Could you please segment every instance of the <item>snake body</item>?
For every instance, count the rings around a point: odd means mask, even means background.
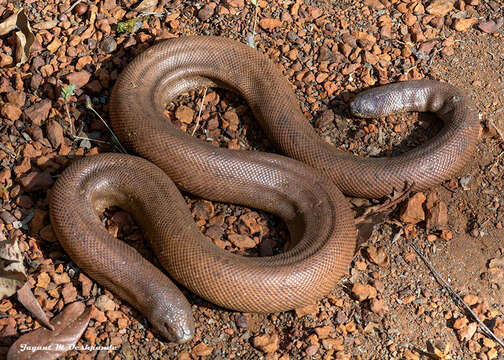
[[[276,65],[256,50],[229,39],[213,37],[189,37],[160,42],[136,57],[121,74],[114,87],[109,106],[113,129],[123,144],[140,156],[102,154],[73,162],[59,178],[51,192],[51,221],[55,232],[65,250],[79,267],[97,281],[137,308],[169,340],[183,342],[190,339],[194,330],[190,305],[177,288],[161,271],[148,262],[131,247],[111,236],[102,225],[98,216],[106,207],[119,206],[130,212],[143,229],[158,259],[173,279],[195,293],[222,307],[249,312],[278,312],[314,303],[334,288],[352,258],[355,244],[355,228],[351,211],[341,192],[360,197],[382,197],[412,181],[416,190],[424,189],[452,176],[464,166],[476,146],[479,127],[477,113],[469,97],[451,85],[429,80],[397,83],[362,92],[351,105],[352,112],[361,116],[381,116],[401,111],[433,111],[445,122],[442,131],[425,144],[402,155],[390,158],[360,158],[338,150],[320,139],[301,112],[292,88]],[[218,86],[237,92],[246,100],[264,131],[279,151],[288,156],[258,152],[236,151],[216,147],[185,134],[167,122],[162,111],[175,95],[202,86]],[[177,187],[205,199],[239,204],[276,214],[287,224],[294,247],[282,254],[263,258],[240,257],[218,248],[201,235]]]

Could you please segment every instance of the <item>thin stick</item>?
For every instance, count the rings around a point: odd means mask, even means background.
[[[111,143],[106,141],[95,139],[90,138],[86,137],[77,136],[73,136],[74,139],[81,140],[85,140],[92,141],[105,144],[109,144],[110,145]],[[113,142],[112,144],[114,145]]]
[[[202,112],[203,107],[207,91],[207,89],[209,88],[205,87],[201,104],[200,103],[199,111],[196,124],[192,132],[191,136],[195,136],[194,135],[199,126]]]
[[[71,136],[74,136],[75,134],[74,126],[73,121],[70,115],[67,99],[66,101],[66,97],[64,101],[65,101],[64,105],[68,119],[68,121],[70,124],[70,128]]]
[[[0,150],[3,150],[4,151],[9,155],[14,158],[16,158],[17,157],[15,153],[11,150],[7,148],[7,147],[0,143]]]
[[[472,310],[455,291],[443,278],[439,272],[430,264],[426,258],[420,251],[412,241],[410,241],[410,245],[427,266],[431,272],[432,272],[439,284],[449,291],[459,304],[462,304],[466,311],[468,311],[477,322],[485,333],[492,338],[500,345],[504,348],[504,342],[495,335],[478,317]]]
[[[65,11],[63,12],[66,13],[71,12],[77,5],[83,1],[84,0],[78,0],[73,4]]]
[[[257,17],[257,13],[258,3],[256,1],[255,7],[254,16],[253,29],[253,33],[252,31],[253,37],[256,33]]]
[[[379,206],[378,207],[372,206],[366,209],[362,215],[356,218],[355,219],[355,224],[359,224],[365,220],[369,215],[371,213],[375,214],[378,213],[382,212],[390,208],[391,207],[396,205],[406,199],[407,197],[410,193],[414,185],[415,184],[410,184],[399,197],[386,203]]]
[[[89,100],[88,102],[87,100],[87,108],[94,112],[97,117],[98,115],[98,117],[109,131],[111,135],[113,142],[118,146],[120,151],[126,154],[127,154],[127,152],[125,148],[124,148],[115,134],[109,126],[96,110],[93,108]]]

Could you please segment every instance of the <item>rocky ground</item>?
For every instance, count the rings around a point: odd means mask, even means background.
[[[501,1],[465,0],[407,0],[317,1],[287,0],[279,2],[260,0],[172,1],[156,0],[12,1],[0,0],[0,17],[5,20],[15,9],[23,9],[35,35],[21,53],[14,30],[0,37],[0,228],[8,239],[17,239],[26,260],[29,283],[36,297],[50,318],[76,299],[92,307],[92,319],[79,345],[117,345],[116,351],[68,351],[66,359],[285,359],[504,359],[504,348],[482,333],[476,322],[437,281],[411,246],[412,242],[497,337],[504,338],[504,205],[503,194],[504,146],[504,45],[502,23],[504,8]],[[252,45],[275,61],[292,84],[306,118],[326,141],[361,156],[395,155],[421,143],[440,128],[430,116],[400,115],[366,121],[349,117],[348,104],[354,94],[367,87],[405,79],[433,78],[445,81],[471,92],[480,114],[482,133],[475,157],[459,175],[426,192],[413,194],[394,210],[365,224],[349,273],[332,293],[315,305],[293,311],[267,315],[237,313],[218,308],[187,292],[196,320],[196,337],[184,346],[164,342],[137,311],[80,272],[56,241],[48,216],[48,191],[60,172],[75,158],[116,150],[109,133],[96,113],[108,120],[107,101],[118,74],[131,59],[155,41],[194,34],[226,36]],[[166,115],[177,127],[217,146],[247,150],[273,151],[243,100],[221,89],[201,90],[182,95],[166,109]],[[218,246],[242,255],[255,256],[281,252],[289,237],[281,220],[253,209],[205,201],[186,195],[187,202],[202,233]],[[0,343],[4,352],[20,335],[42,326],[12,297],[0,301]],[[152,261],[152,256],[132,218],[119,209],[110,209],[103,218],[110,232],[135,246]],[[378,201],[350,198],[357,215]]]

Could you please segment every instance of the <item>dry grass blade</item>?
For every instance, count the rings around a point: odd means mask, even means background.
[[[113,131],[106,122],[94,108],[93,108],[91,100],[87,95],[86,97],[86,107],[92,111],[101,121],[111,134],[112,141],[119,151],[125,154],[127,154],[127,150],[123,147],[119,140]]]
[[[192,132],[191,136],[195,136],[194,135],[198,128],[200,123],[201,117],[202,112],[208,88],[206,87],[205,87],[202,100],[200,105],[198,115],[196,124]]]
[[[456,304],[462,304],[463,308],[471,315],[480,326],[484,333],[498,343],[502,347],[504,348],[504,342],[495,335],[479,318],[472,310],[468,304],[463,301],[463,300],[455,291],[444,279],[441,275],[426,258],[420,250],[416,246],[413,242],[410,241],[410,245],[426,265],[433,274],[440,285],[450,292],[455,300],[456,300]]]
[[[54,330],[54,326],[50,322],[46,314],[39,304],[30,288],[28,282],[18,290],[17,295],[18,301],[38,320],[45,326],[51,330]]]
[[[73,3],[75,4],[73,4],[65,11],[64,12],[64,13],[68,13],[72,11],[78,4],[82,2],[82,0],[78,0]]]
[[[50,323],[55,327],[52,331],[44,328],[40,328],[24,335],[18,338],[9,349],[7,356],[7,360],[21,360],[28,359],[51,360],[59,357],[73,348],[84,332],[88,325],[90,318],[90,308],[88,308],[81,302],[75,302],[66,306],[61,313],[54,317]],[[27,346],[30,346],[31,351],[25,351]]]

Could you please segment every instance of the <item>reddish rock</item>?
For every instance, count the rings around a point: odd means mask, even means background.
[[[440,230],[446,228],[448,223],[448,218],[447,207],[445,203],[441,201],[437,201],[428,211],[426,222],[427,229],[433,229]]]
[[[4,105],[3,104],[1,111],[1,115],[12,121],[18,120],[20,117],[22,113],[21,109],[17,106],[14,104],[8,103]]]
[[[23,187],[25,191],[30,192],[40,190],[46,190],[53,184],[53,180],[50,173],[46,172],[32,171],[27,175],[21,178],[19,182]]]
[[[43,272],[39,274],[37,278],[37,282],[36,285],[41,288],[46,289],[47,289],[48,286],[50,282],[50,278],[48,274],[45,272]]]
[[[31,106],[24,111],[26,118],[31,121],[34,125],[39,126],[46,120],[52,107],[52,103],[49,99],[45,99]]]
[[[71,282],[70,278],[66,272],[62,272],[64,273],[53,273],[52,276],[53,281],[56,285],[67,284]]]
[[[96,321],[100,323],[107,321],[107,319],[104,313],[105,312],[100,311],[97,307],[93,306],[92,305],[91,310],[90,317]]]
[[[77,291],[75,287],[74,287],[72,283],[67,283],[63,288],[61,293],[63,297],[65,304],[67,304],[71,303],[75,301],[77,297]]]
[[[455,30],[461,32],[465,32],[471,28],[477,21],[477,19],[475,18],[466,18],[468,19],[461,18],[463,19],[456,19],[453,26]]]
[[[115,310],[116,305],[113,300],[111,300],[108,296],[104,295],[102,295],[97,298],[94,305],[100,310],[103,311],[110,311]]]
[[[374,10],[379,10],[384,9],[384,5],[378,0],[364,0],[364,4],[371,8],[376,9]]]
[[[7,167],[6,167],[0,170],[0,183],[5,184],[10,180],[11,176],[11,172],[9,168]]]
[[[319,310],[318,305],[316,304],[312,304],[304,307],[295,309],[296,316],[298,317],[302,317],[306,315],[309,315],[313,317],[316,316]]]
[[[26,173],[31,169],[31,162],[29,157],[24,157],[21,163],[17,165],[16,166],[14,169],[14,174],[16,175],[16,179],[17,178]]]
[[[66,80],[71,84],[74,84],[77,88],[81,88],[89,82],[91,75],[90,73],[84,70],[80,71],[79,71],[71,73],[66,76]]]
[[[462,341],[467,341],[471,339],[475,333],[479,325],[475,322],[473,322],[457,331],[457,333]]]
[[[371,299],[376,297],[377,293],[376,289],[372,286],[370,285],[366,285],[359,283],[355,283],[352,288],[352,293],[359,301],[363,301],[367,299]]]
[[[226,0],[226,4],[231,7],[236,8],[243,8],[245,5],[244,0]]]
[[[383,299],[379,299],[375,298],[371,300],[370,305],[370,310],[374,313],[379,314],[377,315],[382,316],[388,313],[389,309],[387,305]]]
[[[315,332],[319,338],[320,339],[324,339],[328,338],[332,331],[333,331],[333,327],[331,326],[322,326],[324,327],[319,327],[315,328]]]
[[[435,0],[430,3],[430,4],[426,9],[428,13],[437,17],[443,17],[448,14],[453,7],[453,1],[449,0]]]
[[[189,124],[193,121],[194,115],[195,114],[194,110],[186,106],[181,106],[177,108],[175,112],[175,116],[180,122],[184,123]]]
[[[1,77],[0,80],[0,93],[6,93],[10,92],[14,90],[10,82],[7,78],[3,77]]]
[[[266,334],[254,337],[253,342],[253,346],[258,349],[266,353],[273,353],[278,349],[279,343],[279,339],[278,334],[275,333],[271,335]]]
[[[213,16],[216,5],[215,3],[209,3],[211,4],[207,4],[204,6],[199,10],[197,15],[200,20],[205,21],[209,19]]]
[[[80,273],[79,276],[79,282],[81,283],[82,291],[82,295],[83,297],[87,297],[90,296],[93,283],[92,282],[87,276],[82,273]]]
[[[278,19],[272,18],[264,18],[259,21],[259,25],[262,29],[267,30],[272,30],[281,26],[282,25],[282,21]]]
[[[453,323],[453,328],[457,330],[459,330],[465,327],[467,327],[466,326],[468,322],[467,318],[464,316],[455,320],[454,325]]]
[[[426,196],[422,193],[417,193],[409,199],[405,206],[404,206],[400,217],[402,221],[408,223],[415,224],[421,221],[425,220],[425,213],[423,209],[423,204],[426,200]]]
[[[203,342],[200,342],[199,344],[195,346],[192,350],[192,354],[193,354],[200,357],[204,356],[208,356],[212,354],[214,348],[207,345]]]
[[[20,108],[24,106],[25,104],[26,99],[26,95],[24,92],[20,91],[13,91],[9,93],[6,95],[8,102],[15,105]]]
[[[369,259],[369,260],[377,265],[382,266],[387,266],[389,263],[389,257],[384,248],[382,247],[377,248],[372,245],[371,245],[367,248],[366,252]]]
[[[464,296],[463,300],[467,305],[472,306],[478,303],[479,301],[479,297],[475,295],[469,294],[465,296]]]
[[[64,137],[63,130],[62,126],[56,121],[54,120],[50,120],[47,125],[47,137],[53,146],[54,148],[58,148],[64,141]]]
[[[255,247],[256,245],[255,241],[251,238],[245,235],[235,234],[230,234],[232,235],[228,235],[228,238],[231,243],[237,247],[243,249],[247,249]]]

